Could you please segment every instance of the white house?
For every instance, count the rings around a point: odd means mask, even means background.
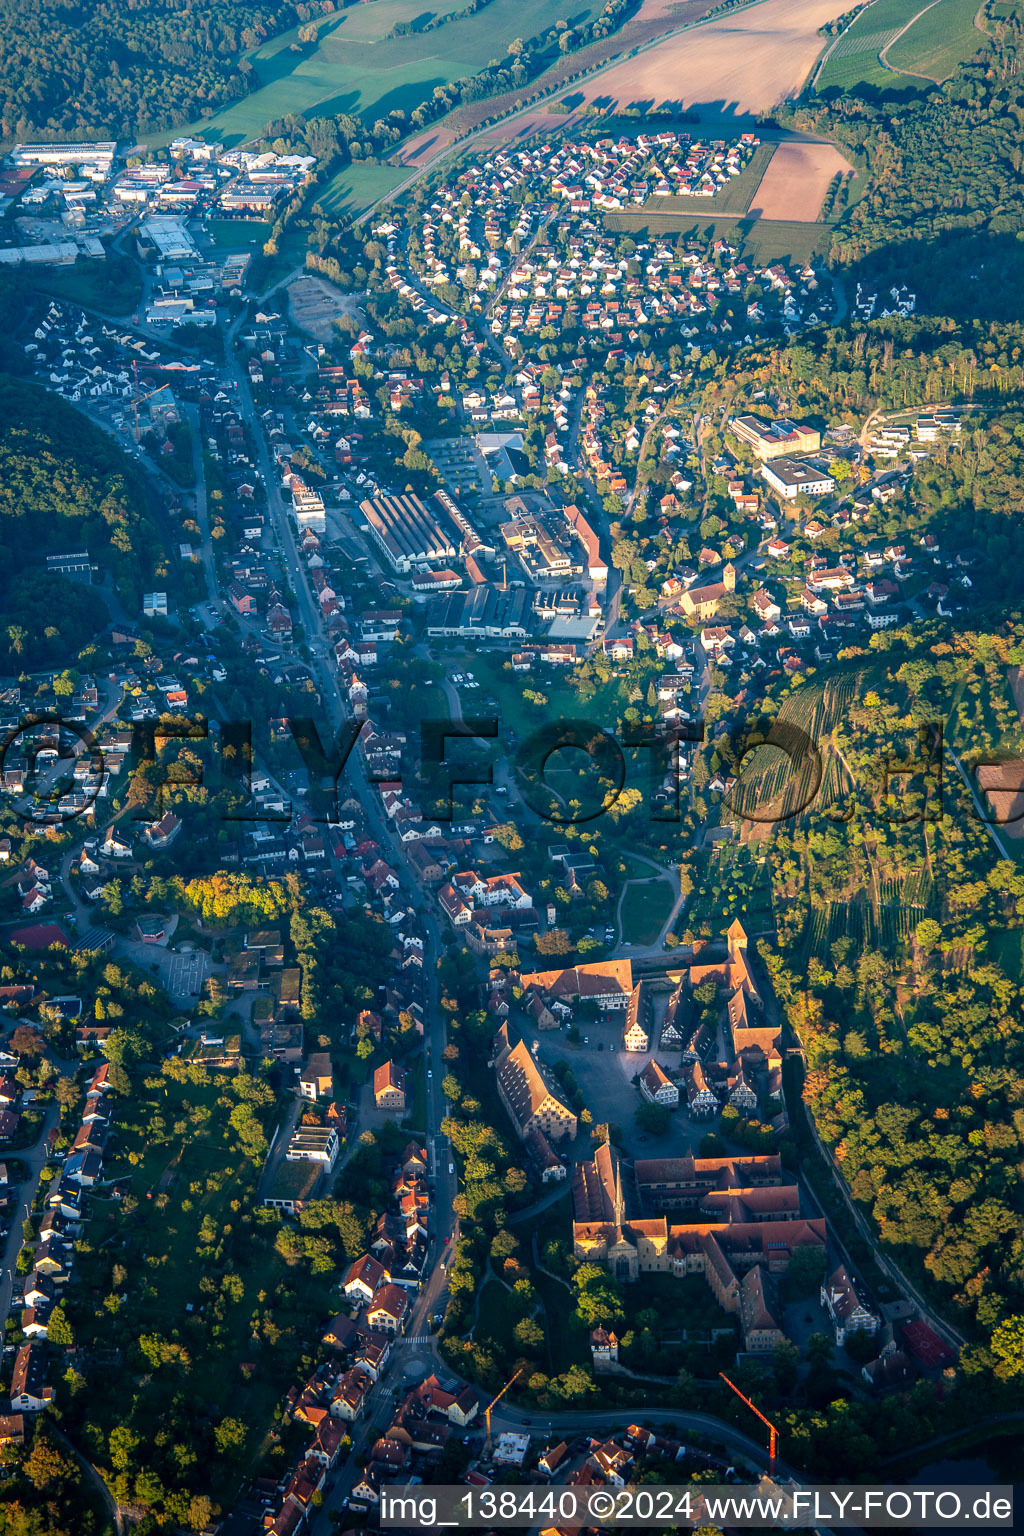
[[[679,1101],[679,1093],[678,1086],[670,1080],[658,1063],[653,1058],[639,1074],[639,1084],[642,1094],[648,1101],[661,1104],[668,1108],[677,1108]]]

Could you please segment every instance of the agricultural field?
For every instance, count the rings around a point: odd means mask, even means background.
[[[974,23],[979,10],[978,0],[939,0],[915,20],[912,25],[885,50],[884,59],[891,68],[910,75],[920,75],[939,82],[949,77],[961,63],[972,57],[984,44],[985,39]]]
[[[629,104],[680,102],[687,108],[716,109],[716,115],[732,117],[757,114],[800,92],[822,48],[818,28],[842,14],[843,0],[767,0],[734,16],[724,15],[695,31],[669,38],[631,58],[625,59],[592,79],[582,82],[575,93],[587,102]]]
[[[887,70],[879,61],[878,54],[888,47],[921,10],[926,0],[874,0],[836,41],[819,70],[814,82],[815,89],[820,93],[830,90],[850,91],[863,84],[891,89],[899,84],[891,70]],[[954,0],[941,0],[942,7]]]
[[[756,192],[756,197],[745,210],[753,217],[773,220],[815,223],[819,219],[825,195],[833,177],[852,175],[852,168],[834,145],[789,141],[778,145]]]
[[[353,6],[326,19],[314,44],[299,44],[296,28],[266,42],[248,56],[261,85],[248,96],[188,130],[232,146],[260,135],[267,123],[293,113],[328,115],[348,112],[370,123],[395,108],[410,112],[432,94],[434,87],[477,72],[517,37],[528,38],[566,18],[580,24],[601,8],[594,0],[494,0],[482,11],[446,24],[424,35],[388,36],[396,23],[410,22],[425,14],[420,0],[375,0],[375,4]]]

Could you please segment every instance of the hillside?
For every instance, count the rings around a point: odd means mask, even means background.
[[[107,620],[105,605],[95,590],[48,575],[43,565],[46,553],[84,547],[110,574],[129,612],[138,610],[143,583],[151,571],[156,540],[137,470],[115,445],[77,411],[37,387],[0,375],[0,599],[5,617],[0,666],[64,664]]]
[[[241,98],[251,87],[251,73],[241,54],[295,23],[334,10],[333,4],[290,3],[278,0],[144,0],[127,7],[104,0],[44,0],[29,9],[14,0],[0,0],[0,49],[5,64],[0,95],[0,131],[4,139],[132,137],[203,115],[224,102]]]

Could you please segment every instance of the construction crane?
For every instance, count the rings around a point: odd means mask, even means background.
[[[773,1477],[775,1472],[778,1442],[778,1430],[754,1404],[751,1400],[744,1395],[723,1373],[719,1372],[720,1377],[726,1384],[767,1427],[770,1433],[769,1442],[769,1476]]]
[[[134,427],[134,435],[136,444],[140,441],[139,420],[139,406],[161,392],[172,387],[167,383],[162,384],[153,390],[144,395],[139,394],[138,370],[137,363],[133,360],[134,388],[133,405]]]
[[[490,1403],[485,1410],[485,1420],[486,1430],[484,1454],[486,1459],[490,1458],[492,1445],[491,1428],[491,1411],[522,1373],[525,1367],[520,1367],[511,1379],[510,1378]]]

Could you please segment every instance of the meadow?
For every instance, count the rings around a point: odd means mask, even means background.
[[[380,163],[354,162],[339,170],[323,187],[316,199],[323,207],[328,217],[336,218],[343,214],[361,211],[409,179],[410,170]]]
[[[669,880],[658,877],[645,868],[644,884],[629,884],[621,907],[621,927],[620,940],[630,944],[647,945],[655,942],[672,909],[675,893]]]
[[[267,123],[293,113],[318,115],[353,114],[369,124],[395,108],[409,112],[432,95],[434,87],[476,72],[503,53],[514,37],[528,38],[564,19],[578,25],[600,9],[595,0],[494,0],[481,12],[451,21],[424,35],[388,36],[396,23],[409,22],[425,14],[420,0],[375,0],[375,4],[353,6],[329,18],[319,29],[316,43],[299,44],[296,28],[268,41],[247,56],[261,84],[254,92],[188,130],[231,146],[262,135]]]

